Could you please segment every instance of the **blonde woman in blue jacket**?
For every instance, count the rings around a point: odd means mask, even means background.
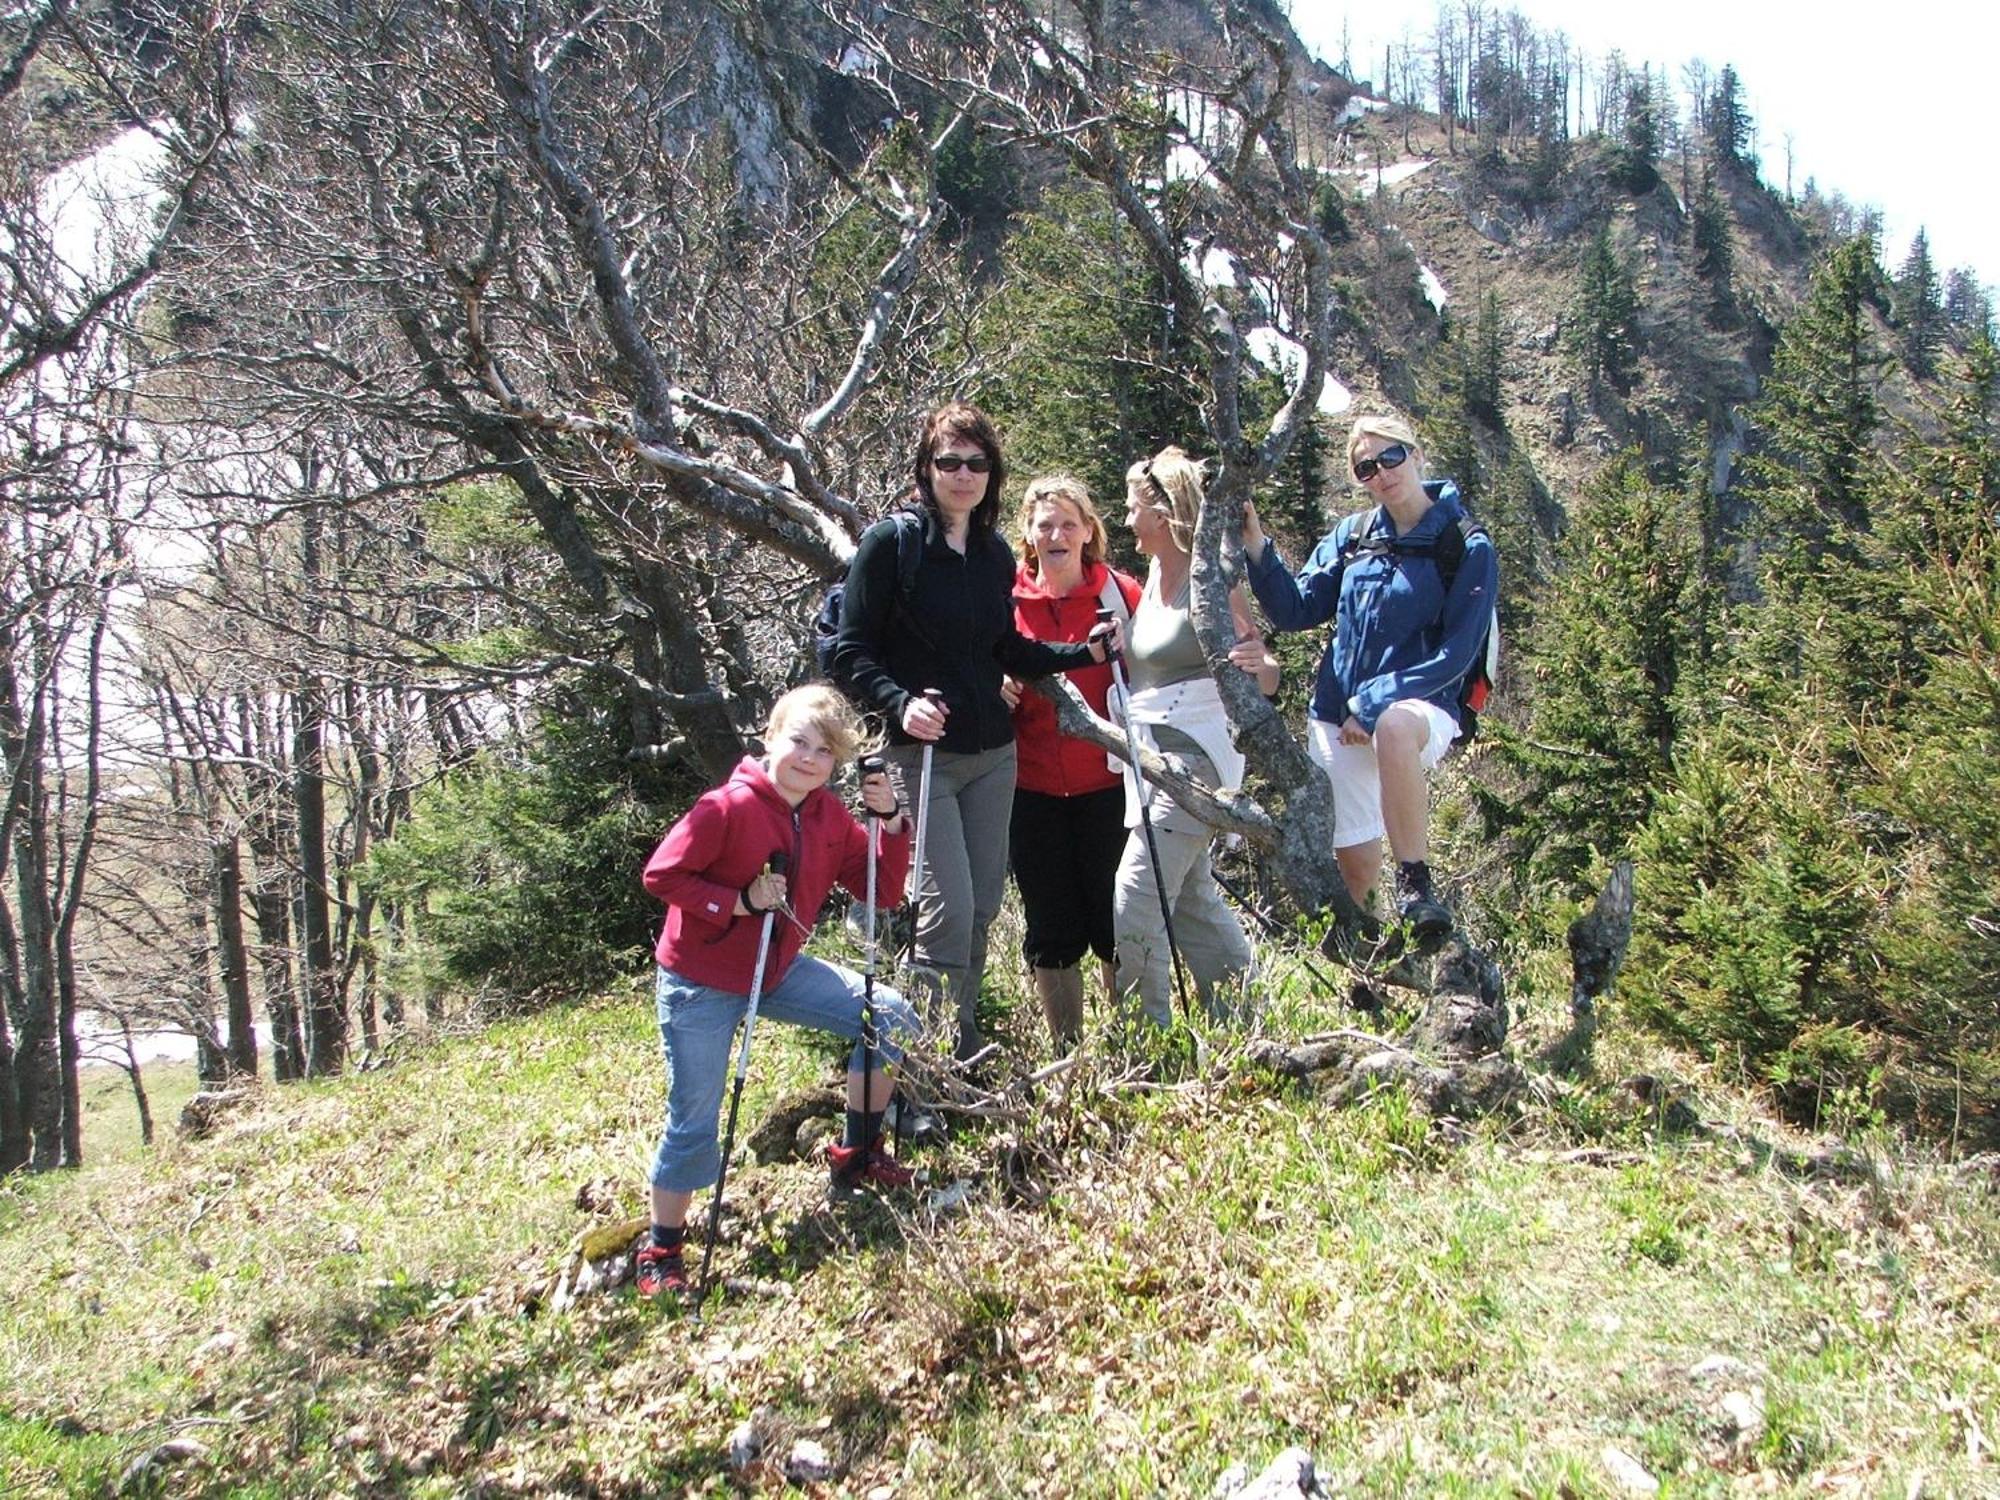
[[[1464,512],[1452,481],[1426,479],[1423,452],[1411,427],[1394,416],[1368,415],[1354,422],[1347,449],[1350,468],[1372,505],[1339,521],[1296,574],[1288,569],[1248,503],[1242,532],[1249,583],[1275,629],[1298,630],[1333,621],[1334,631],[1319,668],[1309,713],[1309,752],[1327,774],[1334,795],[1336,854],[1348,892],[1365,908],[1379,877],[1385,832],[1397,862],[1397,912],[1417,939],[1430,942],[1450,933],[1454,918],[1434,893],[1428,861],[1428,776],[1461,732],[1457,691],[1482,650],[1498,586],[1497,554],[1483,530],[1464,530],[1464,554],[1448,591],[1435,555],[1442,534],[1459,529]]]

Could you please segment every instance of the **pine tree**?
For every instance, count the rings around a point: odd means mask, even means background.
[[[1627,388],[1634,370],[1638,332],[1638,297],[1634,277],[1613,246],[1609,226],[1602,226],[1585,249],[1565,336],[1571,351],[1580,359],[1592,386],[1605,379],[1621,391]]]
[[[1348,244],[1354,237],[1348,221],[1343,201],[1343,191],[1337,179],[1328,176],[1322,178],[1315,193],[1315,215],[1320,229],[1330,245]]]
[[[1503,423],[1502,404],[1504,392],[1502,376],[1503,353],[1502,322],[1497,292],[1489,289],[1481,299],[1477,318],[1469,334],[1461,333],[1463,343],[1461,385],[1461,396],[1467,415],[1497,429]]]
[[[1731,224],[1727,205],[1718,187],[1713,164],[1704,161],[1699,186],[1691,212],[1691,238],[1696,274],[1711,288],[1710,320],[1718,323],[1733,304],[1732,280],[1734,256]]]
[[[1662,127],[1658,103],[1649,70],[1642,70],[1628,80],[1620,144],[1614,159],[1614,177],[1626,191],[1636,194],[1648,192],[1659,182],[1656,164],[1661,151]]]
[[[1956,347],[1964,351],[1981,338],[1991,342],[1995,340],[1992,298],[1970,268],[1960,267],[1951,271],[1946,278],[1943,306],[1949,336]]]
[[[1945,319],[1938,278],[1929,254],[1927,232],[1921,226],[1915,235],[1893,288],[1892,303],[1901,330],[1903,359],[1912,376],[1929,380],[1936,372],[1937,353],[1945,335]]]
[[[1559,584],[1538,609],[1535,652],[1528,667],[1535,685],[1529,732],[1505,751],[1526,779],[1518,816],[1535,876],[1555,879],[1571,892],[1597,860],[1623,855],[1670,774],[1685,701],[1695,699],[1720,594],[1708,575],[1709,497],[1702,479],[1686,495],[1651,483],[1636,453],[1614,460],[1590,485],[1560,545]]]
[[[1782,332],[1763,395],[1751,416],[1764,446],[1747,461],[1755,494],[1764,509],[1768,541],[1777,544],[1779,577],[1796,570],[1812,571],[1828,549],[1853,553],[1849,542],[1869,526],[1868,481],[1878,466],[1873,447],[1881,419],[1877,390],[1886,361],[1878,351],[1868,312],[1880,275],[1871,239],[1859,235],[1834,249],[1813,277],[1806,300]]]
[[[1752,121],[1743,102],[1739,78],[1732,65],[1724,64],[1706,108],[1705,119],[1710,151],[1718,160],[1736,166],[1753,166],[1748,154],[1752,133]]]

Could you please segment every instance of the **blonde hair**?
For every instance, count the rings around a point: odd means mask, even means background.
[[[1194,531],[1205,493],[1201,466],[1178,446],[1167,446],[1150,459],[1134,463],[1126,472],[1127,488],[1136,488],[1146,504],[1167,518],[1173,542],[1182,552],[1191,552]]]
[[[1031,569],[1037,567],[1037,558],[1032,542],[1033,515],[1039,506],[1060,504],[1069,506],[1083,523],[1088,533],[1082,553],[1085,568],[1103,560],[1108,546],[1108,535],[1103,521],[1085,484],[1073,475],[1061,473],[1037,478],[1030,482],[1023,496],[1019,520],[1022,559]]]
[[[1354,420],[1346,449],[1350,473],[1355,460],[1356,452],[1363,440],[1371,436],[1380,439],[1386,444],[1401,444],[1410,449],[1417,464],[1419,475],[1423,473],[1422,446],[1412,427],[1400,417],[1388,414],[1366,414]]]
[[[767,748],[790,725],[801,724],[817,733],[834,755],[837,765],[850,761],[865,749],[862,727],[854,708],[844,695],[826,684],[808,684],[786,692],[773,704],[764,733]]]

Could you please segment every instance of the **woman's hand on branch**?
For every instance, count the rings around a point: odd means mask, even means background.
[[[1261,556],[1267,543],[1267,538],[1253,502],[1247,499],[1243,502],[1240,532],[1240,537],[1246,557],[1253,561]]]

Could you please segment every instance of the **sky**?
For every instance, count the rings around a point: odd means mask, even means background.
[[[1683,0],[1651,5],[1607,4],[1602,0],[1485,0],[1488,13],[1518,10],[1544,31],[1560,30],[1597,59],[1616,47],[1630,63],[1665,64],[1684,115],[1680,67],[1692,58],[1736,67],[1754,123],[1762,178],[1782,190],[1790,134],[1795,190],[1812,176],[1821,189],[1883,212],[1883,261],[1897,270],[1919,225],[1925,229],[1939,277],[1952,267],[1969,265],[1988,287],[2000,283],[2000,192],[1996,192],[1990,108],[2000,86],[2000,8],[1982,0],[1905,0],[1887,9],[1841,1],[1811,5],[1753,0]],[[1338,65],[1345,20],[1356,77],[1379,75],[1384,44],[1414,38],[1421,45],[1435,24],[1437,0],[1373,0],[1364,7],[1335,0],[1292,0],[1292,24],[1327,63]]]

